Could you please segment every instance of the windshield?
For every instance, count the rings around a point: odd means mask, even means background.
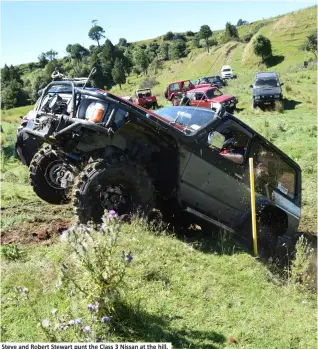
[[[173,106],[171,107],[164,107],[156,110],[156,114],[157,114],[165,118],[171,122],[174,122],[182,126],[187,127],[188,133],[189,135],[199,130],[212,121],[214,118],[215,112],[209,109],[191,107],[177,106]]]
[[[278,87],[279,85],[278,81],[277,80],[272,78],[273,79],[259,79],[255,81],[255,86],[256,88],[263,87]]]
[[[206,96],[209,98],[207,99],[211,99],[215,97],[220,96],[223,94],[222,92],[216,89],[211,89],[206,91]]]
[[[226,72],[230,72],[232,70],[230,69],[224,69],[221,71]]]

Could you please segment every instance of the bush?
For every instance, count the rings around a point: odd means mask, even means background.
[[[14,243],[9,243],[11,244],[3,245],[1,247],[1,253],[5,259],[14,261],[18,260],[22,260],[24,259],[26,254],[24,250],[18,245]]]
[[[145,79],[141,82],[140,87],[141,88],[151,88],[159,84],[159,83],[155,78],[151,77]]]
[[[248,33],[242,38],[242,42],[246,43],[250,42],[250,41],[252,38],[254,34],[252,33],[254,32],[250,32]]]
[[[89,225],[77,225],[69,229],[66,235],[67,250],[64,262],[61,266],[61,279],[57,285],[64,293],[64,297],[70,300],[70,309],[76,309],[76,315],[69,311],[65,314],[59,314],[58,309],[52,309],[51,314],[47,314],[45,319],[41,318],[35,306],[36,299],[31,299],[29,290],[24,287],[17,287],[16,292],[18,301],[26,300],[32,311],[34,318],[38,322],[43,333],[49,342],[93,342],[105,340],[120,321],[117,309],[121,304],[121,296],[126,284],[124,280],[126,269],[131,263],[133,259],[131,252],[121,251],[118,244],[121,234],[122,225],[114,211],[109,211],[103,218],[103,223],[100,227]],[[86,303],[86,311],[79,307],[84,297]]]

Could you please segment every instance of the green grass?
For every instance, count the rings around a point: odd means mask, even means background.
[[[277,285],[272,282],[265,267],[237,247],[231,246],[230,253],[222,254],[220,245],[206,236],[204,240],[199,238],[190,241],[167,234],[156,235],[142,224],[135,223],[131,226],[124,225],[119,239],[118,254],[121,250],[132,251],[134,258],[126,277],[127,287],[123,289],[123,301],[126,305],[126,313],[122,316],[120,329],[105,341],[171,341],[174,348],[228,348],[232,347],[229,339],[232,335],[237,341],[236,348],[314,348],[316,341],[316,325],[315,296],[299,291],[293,284]],[[67,259],[64,243],[57,242],[50,246],[32,246],[27,249],[27,262],[2,262],[2,321],[5,327],[2,333],[2,341],[45,341],[43,335],[38,329],[27,304],[18,305],[14,302],[9,300],[11,287],[20,286],[27,287],[30,292],[30,297],[41,319],[47,318],[53,308],[58,308],[59,313],[85,314],[87,305],[84,298],[77,303],[77,308],[71,308],[69,296],[56,288],[58,277],[58,267],[62,261]]]

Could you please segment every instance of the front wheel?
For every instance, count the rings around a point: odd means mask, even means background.
[[[147,215],[155,206],[155,192],[150,178],[141,166],[131,161],[121,154],[115,154],[106,159],[87,166],[78,177],[78,180],[74,187],[73,198],[73,205],[79,221],[84,224],[90,221],[97,223],[101,223],[104,210],[115,210],[118,215],[131,214],[139,210]]]
[[[29,178],[34,191],[41,199],[51,204],[56,204],[56,205],[68,203],[70,200],[68,194],[73,181],[74,175],[71,168],[64,162],[62,157],[59,157],[57,153],[50,146],[46,145],[37,152],[34,156],[29,167],[30,173]]]

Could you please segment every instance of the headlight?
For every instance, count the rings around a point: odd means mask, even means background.
[[[274,95],[274,98],[280,98],[280,95],[276,94],[278,95]]]
[[[97,102],[92,102],[88,107],[85,114],[85,119],[86,119],[93,122],[98,123],[102,121],[105,110],[105,106],[101,103]]]
[[[258,100],[262,97],[259,96],[254,96],[254,99]]]

